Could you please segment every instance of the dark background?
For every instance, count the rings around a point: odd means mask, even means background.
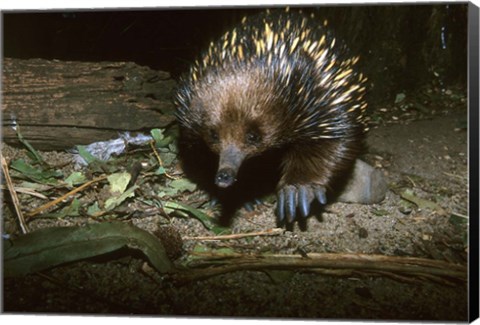
[[[244,14],[253,14],[265,7],[239,7],[227,9],[223,8],[173,9],[63,11],[33,12],[4,12],[3,27],[4,57],[92,61],[132,61],[156,69],[168,71],[175,77],[186,71],[189,64],[210,41],[222,35],[225,30],[241,20]],[[354,52],[361,55],[363,67],[370,80],[371,100],[378,102],[391,101],[398,92],[414,92],[426,84],[443,88],[453,85],[466,85],[467,75],[467,4],[417,5],[321,6],[303,7],[306,12],[314,11],[320,22],[326,17],[335,34],[345,40]],[[444,49],[442,45],[442,34],[444,39]]]

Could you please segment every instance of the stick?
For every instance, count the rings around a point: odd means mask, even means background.
[[[14,187],[15,192],[26,194],[42,199],[48,199],[48,197],[29,188],[23,187]],[[8,187],[4,185],[2,185],[1,188],[3,189],[7,189]]]
[[[212,236],[187,237],[184,237],[183,240],[193,240],[210,241],[223,240],[238,239],[247,237],[262,236],[270,236],[282,234],[284,231],[284,229],[278,228],[272,228],[274,229],[269,229],[264,231],[248,233],[243,233],[226,235]]]
[[[2,154],[1,159],[1,161],[2,169],[12,200],[19,222],[20,226],[24,235],[29,232],[29,229],[25,221],[25,219],[22,212],[20,208],[20,203],[12,182],[9,174],[8,167],[7,163],[5,159]]]
[[[27,217],[32,217],[41,212],[59,203],[67,198],[72,195],[95,183],[105,179],[109,176],[105,175],[96,178],[83,184],[80,186],[70,191],[64,195],[39,207],[38,208],[31,211],[26,214]]]
[[[166,169],[164,168],[163,163],[163,162],[155,147],[153,139],[150,143],[151,148],[159,163],[159,166],[163,168]],[[165,176],[173,180],[177,179],[176,178],[168,174],[165,169],[165,171]]]

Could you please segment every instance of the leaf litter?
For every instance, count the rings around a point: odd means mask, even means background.
[[[172,201],[184,192],[194,192],[197,186],[186,179],[178,178],[171,180],[166,177],[175,167],[176,148],[171,145],[173,137],[164,135],[164,130],[152,130],[150,139],[154,153],[144,150],[140,150],[124,157],[115,157],[112,153],[118,153],[117,149],[111,151],[107,154],[100,154],[98,143],[94,146],[79,146],[74,161],[79,161],[78,155],[82,157],[82,169],[73,171],[68,175],[45,164],[40,154],[22,137],[22,142],[35,157],[29,161],[21,158],[10,162],[10,173],[13,179],[31,187],[43,198],[50,198],[47,203],[41,203],[33,197],[29,198],[30,206],[41,205],[26,212],[27,220],[51,218],[61,219],[82,217],[87,218],[88,228],[80,227],[54,227],[37,230],[13,240],[6,248],[6,276],[23,275],[52,267],[76,259],[81,259],[103,254],[124,246],[131,246],[132,237],[126,235],[134,228],[138,229],[137,233],[143,231],[134,226],[116,222],[105,222],[131,218],[138,209],[140,204],[156,207],[168,216],[177,215],[187,218],[192,217],[200,221],[203,226],[215,234],[224,234],[230,230],[216,225],[212,217],[200,209],[185,204]],[[146,172],[141,173],[133,185],[131,173],[123,168],[125,162],[146,161]],[[157,195],[137,199],[139,185],[153,180],[159,186]],[[139,240],[134,245],[148,256],[147,240]],[[105,241],[112,236],[116,238],[110,248],[105,248]],[[162,241],[156,240],[157,251],[163,249]],[[46,249],[31,250],[44,242]],[[163,270],[156,262],[155,269]],[[88,245],[88,253],[79,254],[85,250]],[[136,203],[134,209],[130,208],[132,202]],[[119,225],[129,226],[128,231]],[[74,231],[76,236],[66,235]],[[160,222],[168,224],[168,219]],[[155,170],[154,174],[147,171]],[[150,263],[153,257],[149,256]]]

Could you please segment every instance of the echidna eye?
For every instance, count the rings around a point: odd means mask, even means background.
[[[246,142],[251,145],[258,145],[261,141],[262,138],[261,135],[255,132],[248,132],[246,136]]]
[[[215,143],[219,141],[219,136],[217,131],[212,129],[212,130],[209,131],[210,140]]]

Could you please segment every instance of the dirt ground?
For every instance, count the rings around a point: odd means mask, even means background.
[[[170,283],[154,272],[145,271],[145,260],[133,254],[103,256],[73,263],[25,277],[4,279],[4,313],[126,314],[217,316],[285,318],[414,320],[443,320],[466,321],[468,309],[468,284],[462,281],[449,280],[439,281],[419,276],[393,276],[358,272],[345,275],[310,272],[299,270],[278,271],[274,270],[238,271],[178,285]],[[213,250],[225,248],[243,254],[269,253],[307,256],[314,253],[354,253],[420,257],[467,265],[468,151],[467,114],[465,97],[453,100],[455,108],[439,107],[434,114],[418,116],[389,111],[370,131],[367,139],[368,151],[362,158],[383,171],[389,184],[389,190],[384,201],[373,205],[329,203],[320,218],[309,218],[307,231],[284,232],[275,236],[258,236],[218,241],[206,241],[190,237],[213,236],[197,219],[171,217],[170,223],[184,239],[183,248],[185,253],[178,263],[200,246]],[[231,225],[232,233],[258,232],[276,227],[272,203],[264,203],[251,212],[240,210]],[[28,223],[32,230],[49,226],[67,226],[89,223],[89,218],[80,216],[55,219],[36,218]],[[140,214],[125,220],[151,232],[157,229],[160,216]],[[19,234],[15,215],[9,204],[4,208],[3,233]],[[68,162],[71,156],[62,152],[42,152],[47,161]],[[2,153],[8,161],[25,155],[25,150],[3,146]],[[414,196],[436,204],[428,206],[416,205],[400,196],[407,190]]]

